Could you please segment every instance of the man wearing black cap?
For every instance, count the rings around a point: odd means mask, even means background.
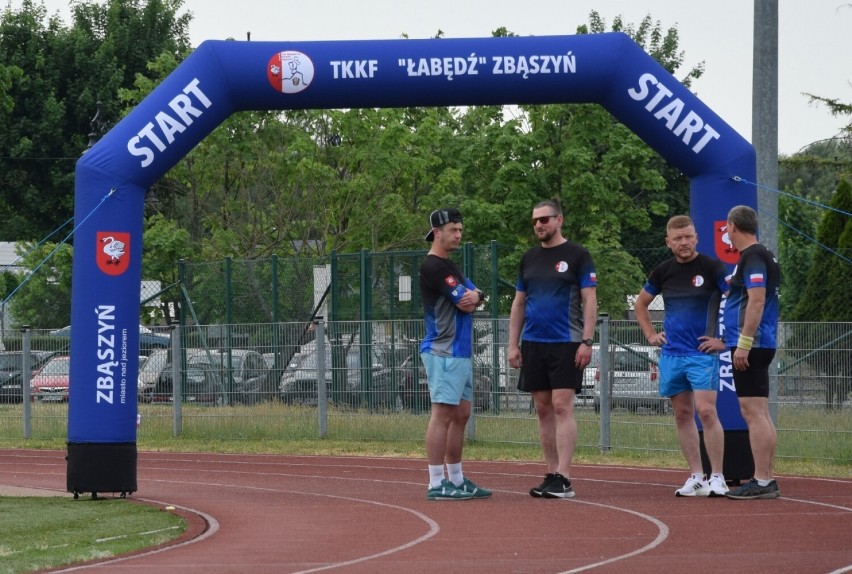
[[[465,428],[470,415],[473,394],[471,361],[472,353],[472,313],[485,297],[449,258],[450,254],[459,247],[463,229],[463,217],[457,209],[445,208],[431,212],[430,229],[425,239],[433,244],[420,268],[420,286],[424,312],[426,334],[421,344],[420,353],[426,371],[431,401],[431,415],[426,434],[426,448],[430,480],[427,495],[427,500],[464,500],[489,497],[493,493],[476,485],[462,473],[462,455]]]

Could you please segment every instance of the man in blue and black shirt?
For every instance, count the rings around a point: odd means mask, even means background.
[[[420,347],[420,355],[426,371],[431,401],[431,415],[426,434],[426,447],[430,478],[427,500],[463,500],[490,497],[491,491],[479,487],[462,473],[462,455],[465,427],[470,416],[473,393],[472,366],[472,313],[485,297],[449,258],[450,254],[460,246],[463,228],[463,217],[457,209],[446,208],[431,212],[430,219],[431,228],[425,239],[433,244],[420,268],[420,285],[426,332]]]
[[[718,418],[716,405],[719,370],[718,352],[725,349],[725,345],[717,336],[721,296],[727,291],[727,269],[721,261],[697,252],[698,235],[691,217],[680,215],[670,218],[666,228],[666,244],[674,256],[652,270],[634,305],[636,318],[648,342],[662,348],[659,370],[659,393],[670,399],[674,412],[679,442],[691,474],[683,486],[675,491],[675,496],[724,496],[728,491],[723,473],[724,431]],[[649,307],[654,298],[661,294],[664,302],[665,316],[662,331],[656,332],[651,319]],[[698,429],[695,420],[696,410],[703,428],[705,445],[711,468],[711,477],[705,478],[702,467]]]
[[[774,255],[757,241],[758,220],[756,212],[748,206],[736,206],[730,210],[727,219],[727,230],[734,247],[740,252],[740,258],[730,281],[728,298],[724,312],[725,342],[731,349],[734,381],[741,411],[749,431],[749,439],[756,471],[752,480],[739,488],[729,492],[727,496],[734,499],[763,499],[780,497],[780,491],[773,475],[773,465],[777,443],[777,433],[769,411],[769,367],[776,353],[779,309],[780,268]]]
[[[544,481],[528,491],[532,497],[569,498],[575,495],[570,476],[572,462],[577,440],[577,425],[573,410],[575,394],[582,388],[583,371],[591,359],[597,311],[596,285],[597,278],[592,258],[586,248],[563,237],[562,233],[563,215],[558,201],[547,200],[536,204],[532,212],[532,226],[540,245],[529,250],[522,256],[509,325],[508,360],[512,367],[521,369],[518,390],[531,393],[538,418],[539,436],[547,468]]]

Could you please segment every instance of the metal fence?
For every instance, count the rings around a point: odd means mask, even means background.
[[[428,392],[417,349],[423,334],[423,320],[321,321],[176,327],[144,333],[147,344],[139,375],[139,445],[181,437],[243,441],[318,439],[394,441],[422,443],[429,412]],[[778,425],[778,457],[852,463],[852,409],[849,392],[852,387],[852,323],[782,323],[779,350],[772,380],[772,408]],[[656,395],[656,350],[646,346],[635,321],[608,321],[609,345],[595,345],[595,363],[587,369],[583,389],[576,401],[580,448],[643,452],[664,451],[679,452],[675,427],[667,402]],[[506,350],[508,319],[476,314],[474,328],[474,410],[467,438],[482,442],[538,444],[535,413],[528,394],[516,390],[517,372],[508,365]],[[65,438],[67,426],[67,405],[61,383],[43,386],[45,359],[67,357],[68,335],[33,332],[30,338],[34,374],[13,370],[22,339],[20,332],[4,332],[0,365],[12,365],[4,372],[0,408],[0,440]],[[32,401],[19,403],[23,387],[32,384]]]
[[[155,323],[166,317],[176,319],[182,324],[257,324],[313,320],[317,316],[333,321],[419,319],[422,313],[418,281],[419,267],[427,251],[421,250],[374,252],[366,250],[345,254],[333,252],[327,257],[302,257],[202,262],[181,261],[178,265],[178,281],[165,287],[153,281],[143,286],[143,316],[154,318]],[[482,312],[493,318],[508,314],[514,294],[517,266],[522,249],[492,242],[484,245],[465,244],[451,256],[462,269],[488,296]],[[598,298],[626,313],[629,295],[634,295],[641,287],[642,278],[655,265],[671,255],[666,248],[633,250],[628,254],[623,250],[605,250],[593,253],[600,274],[616,268],[623,274],[624,267],[615,267],[617,262],[630,259],[631,280],[601,282]]]

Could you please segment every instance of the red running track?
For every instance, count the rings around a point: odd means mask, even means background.
[[[674,491],[686,478],[683,470],[604,466],[575,466],[573,479],[577,497],[570,500],[532,499],[526,491],[541,480],[542,464],[466,461],[465,474],[496,493],[491,499],[454,502],[430,502],[425,499],[427,472],[424,460],[356,457],[329,457],[139,452],[138,491],[131,498],[151,504],[172,505],[191,522],[188,533],[176,543],[132,556],[60,570],[64,572],[173,573],[303,573],[308,572],[503,573],[621,572],[646,573],[695,571],[769,573],[852,573],[852,480],[779,476],[782,497],[774,500],[734,501],[729,499],[675,498]],[[63,491],[66,477],[65,451],[0,450],[0,484]]]

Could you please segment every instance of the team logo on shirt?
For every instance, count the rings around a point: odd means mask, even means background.
[[[567,272],[569,267],[566,261],[561,261],[557,263],[556,262],[555,268],[556,272],[561,273]]]
[[[733,245],[729,237],[727,230],[727,221],[714,221],[715,252],[719,260],[725,263],[734,264],[738,262],[739,257],[739,253]]]
[[[704,284],[704,280],[703,276],[699,275],[697,275],[692,278],[692,285],[695,287],[699,287],[703,285]]]
[[[755,284],[763,284],[764,282],[764,275],[761,273],[753,273],[749,275],[749,277],[750,283]]]
[[[448,286],[453,287],[457,286],[457,281],[455,277],[451,275],[445,278],[445,282]]]

